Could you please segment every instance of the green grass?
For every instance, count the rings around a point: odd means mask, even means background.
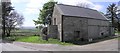
[[[120,31],[117,32],[120,34]]]
[[[118,40],[120,40],[120,37],[118,37]]]
[[[120,34],[120,31],[119,31],[114,32]]]
[[[54,44],[67,45],[74,45],[71,43],[60,42],[59,40],[50,38],[49,39],[48,41],[44,40],[42,40],[42,37],[36,36],[28,36],[26,37],[20,37],[15,40],[16,41],[25,42],[34,43],[47,44]]]

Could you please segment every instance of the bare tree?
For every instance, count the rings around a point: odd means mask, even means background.
[[[7,37],[10,36],[11,30],[15,28],[17,26],[21,26],[23,23],[24,17],[16,12],[17,11],[13,11],[9,14],[10,15],[6,17],[5,22],[6,29]]]

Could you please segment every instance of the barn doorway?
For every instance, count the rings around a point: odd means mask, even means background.
[[[56,18],[54,18],[54,25],[56,25]]]
[[[74,31],[74,40],[80,40],[80,31]]]

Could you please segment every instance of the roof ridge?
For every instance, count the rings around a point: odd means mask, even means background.
[[[77,6],[72,5],[62,4],[56,4],[58,5],[62,5],[66,6],[75,7],[87,9],[95,11],[96,11],[98,10],[88,8]]]

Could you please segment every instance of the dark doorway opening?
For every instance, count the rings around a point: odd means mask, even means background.
[[[56,25],[56,18],[54,18],[54,25]]]
[[[75,34],[74,37],[75,40],[80,40],[80,31],[74,31]]]

